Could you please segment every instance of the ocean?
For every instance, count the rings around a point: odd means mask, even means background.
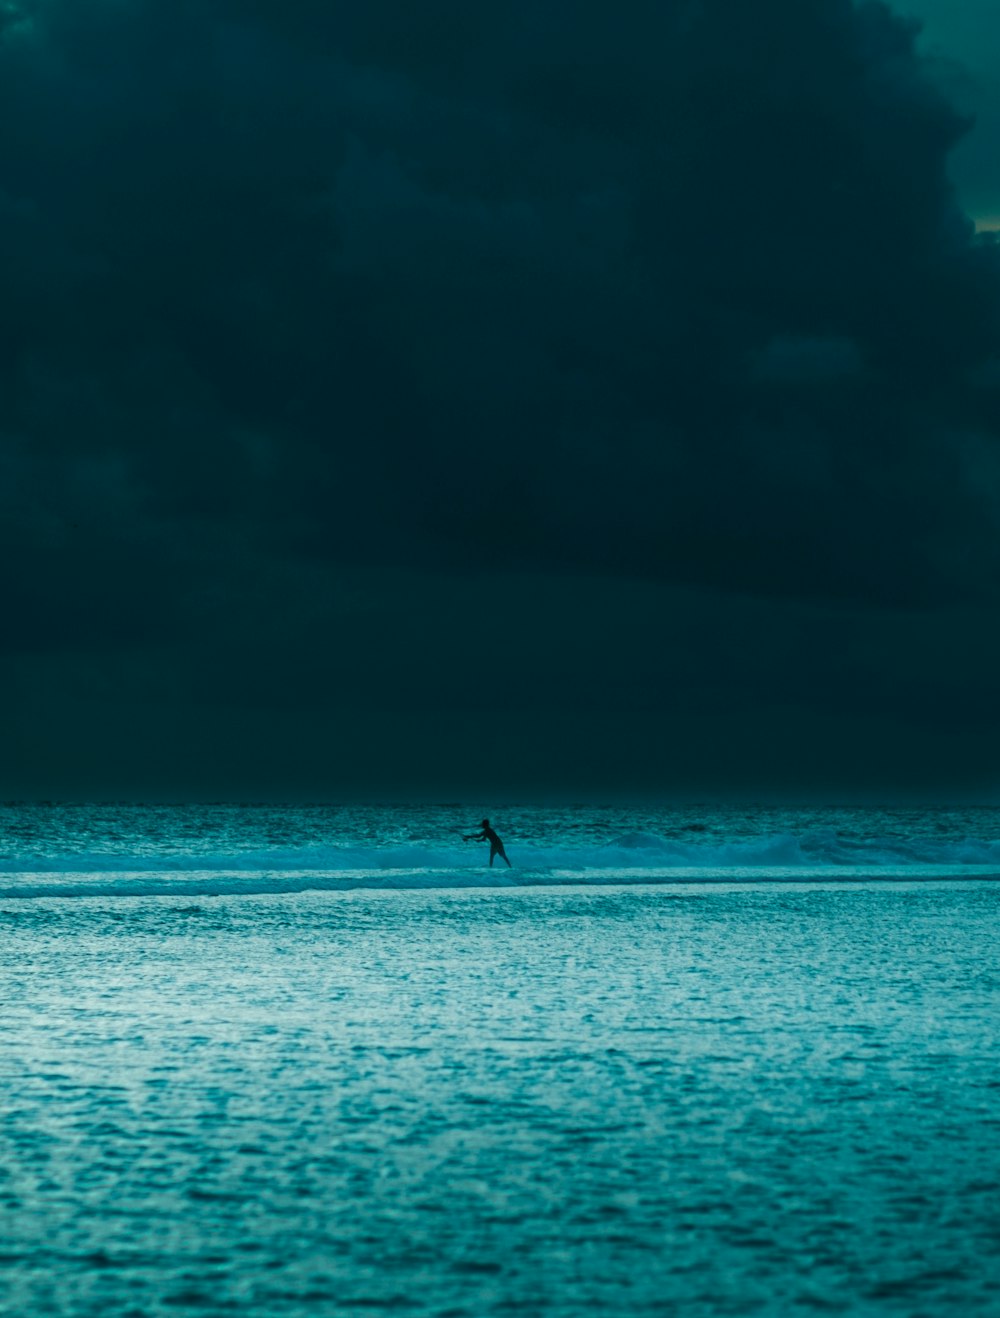
[[[14,1315],[306,1314],[525,1315],[959,1314],[1000,1314],[1000,810],[502,806],[17,805],[0,806],[0,1311]],[[489,814],[513,864],[488,868],[489,846],[461,840]]]

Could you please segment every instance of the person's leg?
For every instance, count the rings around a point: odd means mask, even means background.
[[[489,863],[490,867],[492,867],[496,853],[496,848],[491,848]]]
[[[508,867],[511,867],[511,864],[509,860],[503,847],[501,846],[499,849],[499,853],[504,860]]]

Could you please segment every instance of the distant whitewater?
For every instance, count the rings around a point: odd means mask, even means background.
[[[482,815],[485,806],[166,806],[49,804],[0,806],[0,898],[281,893],[362,888],[463,888],[474,887],[967,879],[1000,877],[1000,812],[990,809],[851,809],[547,807],[514,806],[492,812],[515,868],[488,868],[488,848],[461,839]]]

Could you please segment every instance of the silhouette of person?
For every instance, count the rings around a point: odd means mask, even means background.
[[[477,834],[464,835],[464,840],[489,841],[490,845],[490,855],[489,864],[492,868],[495,857],[499,854],[509,868],[511,864],[507,856],[501,839],[492,828],[488,819],[484,819],[480,824],[481,832]]]

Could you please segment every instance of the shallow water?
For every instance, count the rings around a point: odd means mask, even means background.
[[[580,1314],[996,1314],[1000,1267],[1000,954],[995,934],[1000,882],[769,883],[760,882],[327,892],[280,895],[33,897],[0,901],[0,1092],[6,1117],[0,1138],[0,1308],[13,1314],[132,1315],[241,1311],[264,1315],[398,1311],[415,1315]]]

